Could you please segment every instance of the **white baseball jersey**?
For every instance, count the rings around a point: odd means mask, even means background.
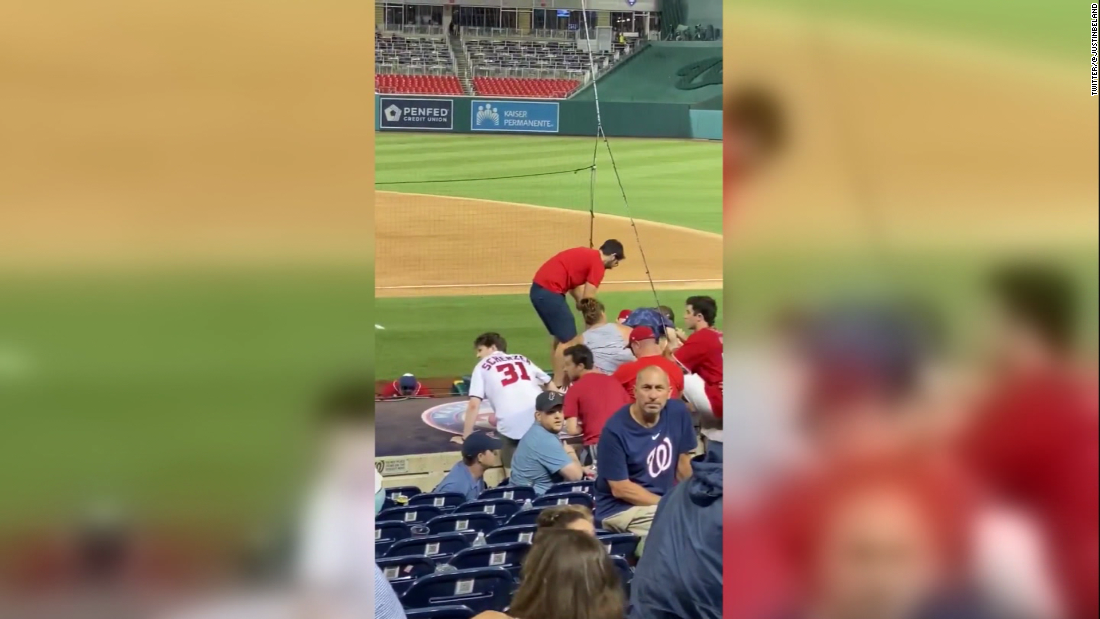
[[[510,354],[497,351],[479,361],[472,372],[469,395],[489,402],[497,418],[497,431],[514,440],[520,440],[533,423],[536,397],[543,391],[542,386],[551,381],[551,377],[524,356]]]

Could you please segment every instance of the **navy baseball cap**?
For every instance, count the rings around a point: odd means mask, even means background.
[[[494,438],[483,432],[472,432],[464,441],[462,445],[461,452],[464,457],[473,457],[486,451],[497,450],[502,447],[502,441]]]
[[[552,412],[561,409],[564,404],[564,399],[563,395],[556,392],[546,391],[539,394],[536,399],[535,406],[536,411],[541,412]]]
[[[403,390],[415,390],[418,386],[419,383],[414,375],[410,373],[406,373],[398,379],[398,386]]]

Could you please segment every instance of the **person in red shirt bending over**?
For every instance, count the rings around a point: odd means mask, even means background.
[[[530,302],[552,338],[552,351],[553,383],[559,387],[564,386],[563,363],[563,352],[566,347],[581,343],[574,318],[565,297],[568,293],[576,302],[584,298],[595,298],[607,269],[615,268],[625,258],[623,246],[618,240],[611,239],[604,242],[598,250],[581,247],[564,250],[547,260],[535,273],[530,291]]]
[[[960,444],[963,459],[989,488],[1004,499],[1029,510],[1043,530],[1067,619],[1095,618],[1100,615],[1097,592],[1100,515],[1098,511],[1098,412],[1095,368],[1088,372],[1074,361],[1078,301],[1072,282],[1058,271],[1034,264],[1006,268],[990,278],[996,307],[995,380],[992,390],[977,407],[973,425],[965,431]]]
[[[637,375],[643,369],[650,366],[657,366],[663,369],[669,378],[670,392],[670,399],[679,399],[684,389],[684,377],[682,368],[674,361],[664,356],[651,327],[639,326],[633,328],[630,334],[628,346],[636,357],[635,361],[625,363],[618,368],[613,375],[614,379],[620,383],[630,398],[630,402],[634,401],[633,393]]]
[[[708,296],[693,296],[686,300],[684,319],[686,327],[693,332],[674,352],[674,358],[688,373],[696,375],[702,380],[706,403],[710,408],[705,411],[717,418],[722,418],[723,346],[722,333],[714,328],[717,311],[716,301]]]
[[[584,452],[581,456],[581,465],[592,466],[596,464],[596,450],[600,434],[607,420],[617,411],[630,403],[631,399],[618,380],[609,375],[594,370],[594,354],[584,344],[568,347],[564,352],[564,370],[571,383],[564,400],[564,414],[567,432],[572,435],[583,433]]]

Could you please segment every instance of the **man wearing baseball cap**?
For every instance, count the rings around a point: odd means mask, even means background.
[[[513,457],[510,480],[512,484],[530,486],[540,495],[546,492],[555,481],[578,481],[592,472],[582,467],[573,448],[560,440],[559,435],[564,425],[564,395],[554,392],[542,392],[536,399],[535,422],[522,438]]]
[[[473,432],[464,440],[461,448],[462,460],[456,463],[432,492],[456,492],[465,495],[467,500],[476,500],[486,487],[483,477],[486,470],[502,465],[497,451],[504,445],[501,440],[494,438],[483,432]]]
[[[635,381],[638,374],[642,369],[652,366],[660,367],[669,376],[670,390],[670,398],[678,399],[684,391],[684,378],[683,371],[677,363],[664,356],[652,329],[647,326],[637,326],[631,330],[627,347],[631,349],[636,358],[633,362],[626,363],[620,366],[613,375],[633,398]]]

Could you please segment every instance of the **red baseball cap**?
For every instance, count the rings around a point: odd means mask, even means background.
[[[618,320],[624,320],[630,316],[631,312],[631,311],[627,309],[623,309],[618,315]]]
[[[623,348],[629,348],[630,344],[642,341],[649,339],[656,340],[656,336],[650,327],[646,326],[636,326],[630,331],[629,338],[627,345]]]

